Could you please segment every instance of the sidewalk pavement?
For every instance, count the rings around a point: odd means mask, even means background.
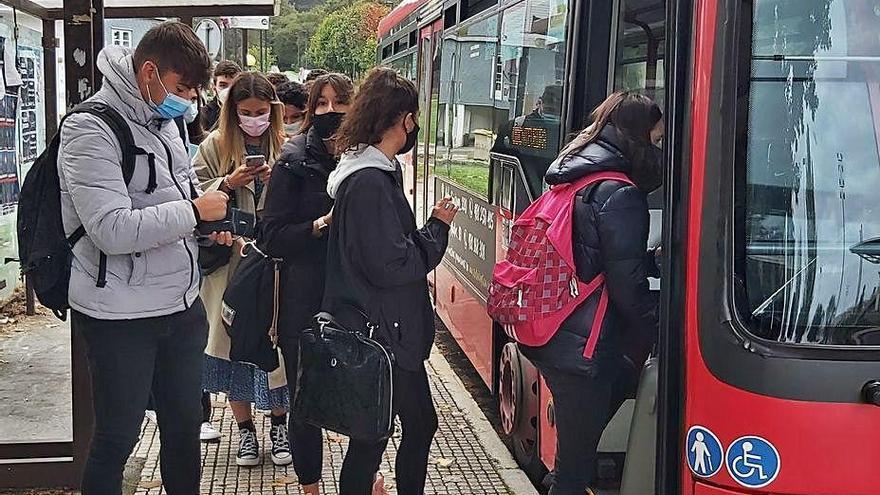
[[[432,444],[426,495],[496,494],[536,495],[536,491],[516,464],[479,408],[444,358],[435,348],[428,363],[428,373],[439,420],[439,429]],[[202,494],[267,494],[301,494],[292,466],[276,468],[267,457],[261,467],[240,468],[234,463],[238,440],[235,422],[222,394],[214,404],[213,423],[224,434],[220,443],[203,445],[203,459]],[[128,480],[138,481],[137,470],[141,470],[139,481],[130,486],[137,495],[157,495],[163,493],[158,464],[159,442],[155,424],[145,420],[140,441],[130,459]],[[329,432],[325,434],[323,493],[329,495],[337,494],[339,473],[347,443],[346,438]],[[399,426],[385,454],[381,468],[389,493],[395,493],[393,467],[400,436]],[[268,445],[269,419],[258,414],[257,421],[262,448]]]

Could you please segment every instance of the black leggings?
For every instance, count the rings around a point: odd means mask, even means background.
[[[323,437],[321,428],[296,421],[293,414],[289,414],[288,421],[294,469],[301,485],[310,485],[320,481],[323,467]],[[293,401],[295,394],[298,372],[299,337],[282,337],[279,342],[283,353],[288,386],[291,401]],[[291,403],[291,411],[294,404]]]
[[[394,382],[393,406],[402,426],[402,437],[397,455],[395,468],[397,491],[398,495],[423,495],[425,486],[430,446],[438,427],[438,421],[432,399],[426,371],[423,364],[418,371],[403,370],[395,365],[393,376]],[[383,454],[387,445],[387,440],[374,443],[352,440],[347,451],[340,477],[340,493],[347,495],[371,495],[375,475],[379,468]]]
[[[549,495],[583,495],[596,480],[596,466],[598,445],[605,428],[624,400],[633,394],[632,373],[627,371],[609,372],[594,378],[586,375],[565,372],[537,364],[553,396],[557,441],[557,448],[553,484]]]
[[[91,378],[95,425],[82,483],[82,495],[119,494],[122,489],[123,468],[137,441],[148,400],[153,393],[159,426],[161,475],[165,490],[170,495],[195,495],[199,493],[201,461],[199,430],[201,420],[200,401],[204,349],[207,342],[208,326],[204,308],[200,300],[188,310],[174,315],[149,319],[118,321],[98,320],[76,312],[72,312],[72,329],[85,337]]]

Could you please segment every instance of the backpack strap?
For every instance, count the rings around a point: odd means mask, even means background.
[[[149,179],[146,191],[150,195],[157,187],[156,181],[155,156],[136,145],[130,126],[124,117],[109,105],[100,101],[90,100],[82,103],[69,112],[62,120],[61,126],[68,116],[79,113],[86,113],[97,117],[109,127],[119,143],[122,153],[122,161],[121,165],[124,183],[127,187],[133,178],[137,155],[144,155],[148,156],[149,172]],[[99,267],[96,286],[103,289],[106,285],[107,256],[104,252],[99,253]],[[72,247],[86,234],[84,226],[80,225],[68,238],[68,244]]]
[[[143,149],[135,145],[134,138],[130,126],[125,118],[109,105],[98,101],[86,101],[76,107],[64,117],[77,113],[86,113],[98,117],[109,127],[119,143],[122,151],[122,170],[124,182],[128,187],[133,177],[137,155],[152,155]],[[151,168],[151,175],[155,183],[155,157],[153,157]],[[146,193],[152,193],[156,188],[155,184],[149,184]]]

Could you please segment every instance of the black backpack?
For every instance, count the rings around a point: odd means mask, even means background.
[[[121,165],[124,182],[127,186],[133,178],[136,155],[147,155],[150,168],[146,193],[152,193],[156,188],[155,156],[136,146],[129,124],[119,113],[105,103],[94,101],[85,101],[66,114],[50,144],[37,159],[25,179],[20,193],[17,222],[18,247],[22,274],[31,277],[33,288],[40,303],[52,310],[58,318],[65,320],[69,308],[68,293],[73,246],[86,234],[84,226],[80,226],[69,236],[65,235],[62,219],[60,187],[57,163],[61,129],[66,118],[76,113],[86,113],[96,116],[109,126],[121,146],[123,159]],[[99,270],[96,286],[102,288],[106,286],[106,272],[107,256],[102,252],[99,259]]]

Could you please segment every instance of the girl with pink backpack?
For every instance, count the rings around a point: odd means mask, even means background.
[[[650,99],[634,92],[618,92],[608,97],[592,114],[592,123],[565,147],[544,176],[551,189],[526,210],[514,224],[507,258],[496,265],[489,300],[489,313],[519,345],[522,353],[540,370],[553,396],[557,431],[557,455],[551,495],[581,495],[595,492],[597,446],[604,429],[636,381],[640,367],[657,336],[659,297],[649,290],[648,275],[659,276],[653,254],[647,251],[649,220],[647,195],[661,186],[663,170],[661,152],[656,145],[662,138],[664,127],[661,109]]]

